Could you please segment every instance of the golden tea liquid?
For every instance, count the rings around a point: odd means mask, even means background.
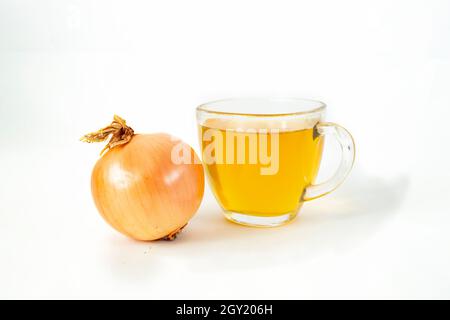
[[[323,138],[314,134],[314,128],[303,129],[289,128],[280,129],[272,134],[270,124],[264,123],[259,123],[248,124],[246,128],[239,128],[232,123],[214,119],[210,119],[199,127],[203,160],[212,190],[222,207],[227,211],[263,217],[272,217],[296,212],[302,204],[300,200],[305,188],[314,182],[320,166],[323,144]]]

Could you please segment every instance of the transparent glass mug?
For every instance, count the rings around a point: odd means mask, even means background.
[[[280,98],[276,99],[230,99],[211,102],[201,105],[197,109],[197,118],[203,162],[211,188],[226,217],[233,222],[250,226],[276,226],[284,224],[295,218],[304,202],[320,197],[332,191],[340,185],[351,170],[355,155],[355,148],[353,138],[347,130],[336,124],[323,121],[326,105],[319,101],[301,99]],[[328,180],[319,184],[314,184],[320,165],[325,136],[334,137],[339,143],[342,150],[340,164],[335,174]]]

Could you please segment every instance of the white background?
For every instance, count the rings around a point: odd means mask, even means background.
[[[449,150],[450,82],[450,1],[210,1],[124,1],[0,0],[0,298],[248,298],[450,298],[450,154]],[[290,225],[273,229],[245,228],[225,221],[208,189],[200,210],[182,235],[174,242],[138,243],[116,233],[99,217],[90,196],[90,174],[102,145],[82,145],[78,137],[110,122],[114,113],[121,115],[139,132],[167,132],[180,137],[198,150],[194,110],[197,105],[212,99],[243,96],[288,96],[318,99],[328,103],[328,120],[342,124],[354,134],[358,154],[353,172],[340,190],[304,206],[300,216]],[[336,165],[336,145],[328,144],[321,176],[326,179]]]

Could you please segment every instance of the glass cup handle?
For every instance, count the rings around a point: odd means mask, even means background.
[[[314,134],[320,136],[332,136],[339,142],[342,151],[340,164],[334,175],[328,180],[319,184],[313,184],[307,187],[304,192],[301,199],[303,201],[309,201],[323,196],[333,191],[343,182],[350,172],[354,162],[355,156],[355,146],[354,141],[350,133],[344,128],[334,123],[322,122],[316,125],[314,129]]]

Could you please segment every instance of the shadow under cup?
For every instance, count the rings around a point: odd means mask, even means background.
[[[322,122],[326,106],[322,102],[302,99],[227,99],[203,104],[197,108],[197,118],[203,163],[213,192],[228,219],[237,223],[252,226],[277,226],[288,222],[296,216],[304,201],[314,199],[332,191],[343,181],[351,169],[354,158],[354,144],[351,135],[343,128],[335,124]],[[340,143],[343,150],[341,164],[336,173],[331,179],[318,185],[314,184],[320,165],[325,135],[333,135]]]

